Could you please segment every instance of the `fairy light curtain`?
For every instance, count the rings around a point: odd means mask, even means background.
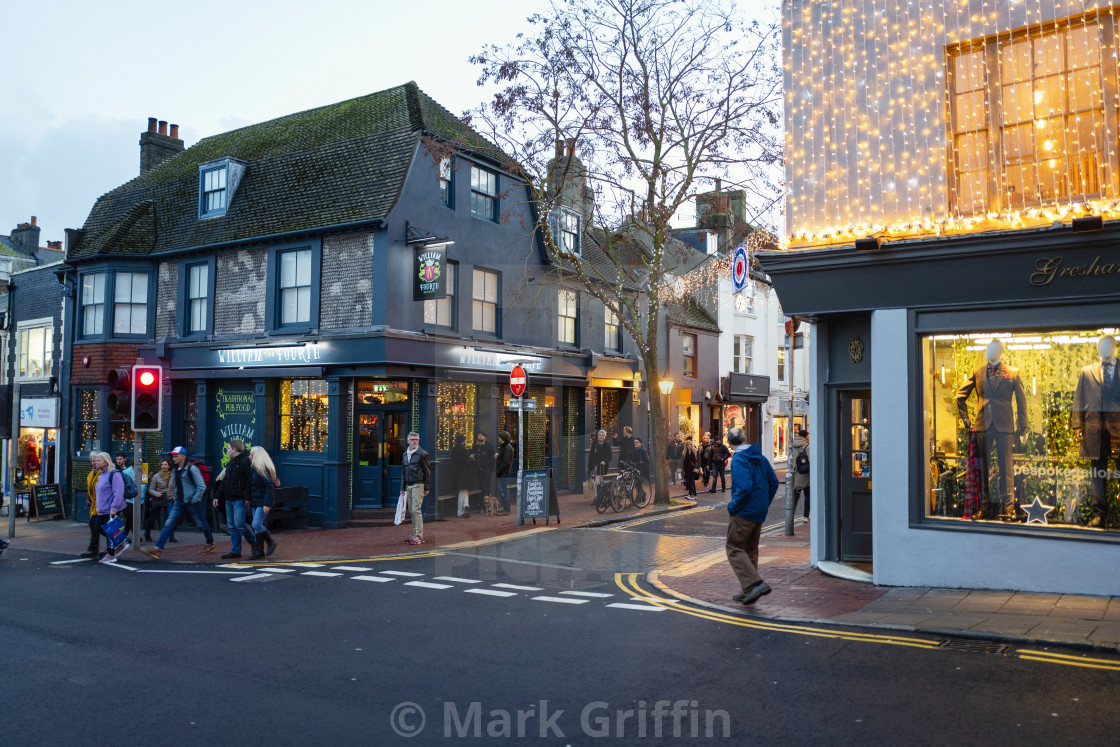
[[[783,15],[787,161],[787,248],[846,243],[871,234],[893,239],[1041,226],[1089,213],[1120,219],[1120,178],[1116,48],[1117,10],[1110,2],[1016,0],[966,0],[944,3],[890,0],[787,1]]]
[[[329,401],[327,382],[321,379],[286,379],[281,382],[280,411],[281,450],[324,452],[327,446]]]
[[[477,393],[477,384],[469,382],[456,382],[447,381],[438,383],[437,396],[437,451],[449,451],[454,447],[457,434],[465,434],[467,448],[473,448],[474,442]]]

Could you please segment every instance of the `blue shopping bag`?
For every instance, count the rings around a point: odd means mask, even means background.
[[[107,538],[109,550],[115,549],[124,542],[127,534],[125,526],[122,520],[118,517],[114,517],[103,525],[103,531]]]

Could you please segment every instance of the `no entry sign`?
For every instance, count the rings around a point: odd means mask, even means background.
[[[516,365],[512,370],[510,376],[510,387],[512,395],[520,397],[524,393],[527,386],[527,375],[524,369],[521,365]]]

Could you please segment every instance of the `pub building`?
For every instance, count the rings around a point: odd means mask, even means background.
[[[515,362],[527,369],[534,410],[525,414],[525,467],[552,467],[558,488],[579,487],[591,429],[614,418],[645,429],[644,410],[632,402],[639,382],[637,357],[629,340],[605,348],[603,308],[589,295],[553,282],[530,210],[528,189],[504,171],[502,154],[412,84],[203,139],[186,149],[175,127],[152,119],[141,139],[141,175],[100,198],[80,231],[68,231],[69,318],[75,318],[70,359],[72,398],[104,413],[106,370],[140,359],[165,366],[164,430],[144,437],[148,462],[177,444],[218,470],[232,438],[270,450],[284,486],[307,486],[310,524],[327,527],[358,526],[362,510],[396,506],[406,434],[415,429],[433,458],[435,483],[424,509],[429,518],[456,510],[445,465],[456,435],[464,434],[471,449],[480,430],[496,445],[500,429],[516,434],[516,412],[509,407],[508,375]],[[105,427],[71,446],[78,466],[93,448],[107,447]],[[72,482],[76,502],[85,480],[76,465]]]
[[[825,6],[798,0],[784,6],[789,201],[785,250],[760,255],[787,314],[811,321],[815,342],[811,370],[812,562],[821,569],[882,584],[1120,595],[1115,563],[1120,547],[1120,379],[1115,363],[1120,323],[1120,212],[1120,166],[1116,145],[1116,14],[1088,3],[982,2],[923,9],[911,6],[885,11],[883,33],[865,37],[858,30],[883,10],[870,0],[847,0]],[[823,40],[855,30],[873,61],[862,83],[843,75],[849,50]],[[846,98],[860,106],[833,106]]]

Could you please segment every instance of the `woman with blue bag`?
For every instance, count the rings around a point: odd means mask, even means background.
[[[117,470],[110,468],[111,458],[108,453],[98,451],[92,453],[90,457],[92,467],[101,473],[97,480],[97,506],[99,529],[107,537],[109,550],[100,560],[101,563],[114,563],[121,554],[128,550],[130,546],[125,537],[126,533],[123,521],[118,517],[118,513],[123,513],[126,506],[124,478]]]

